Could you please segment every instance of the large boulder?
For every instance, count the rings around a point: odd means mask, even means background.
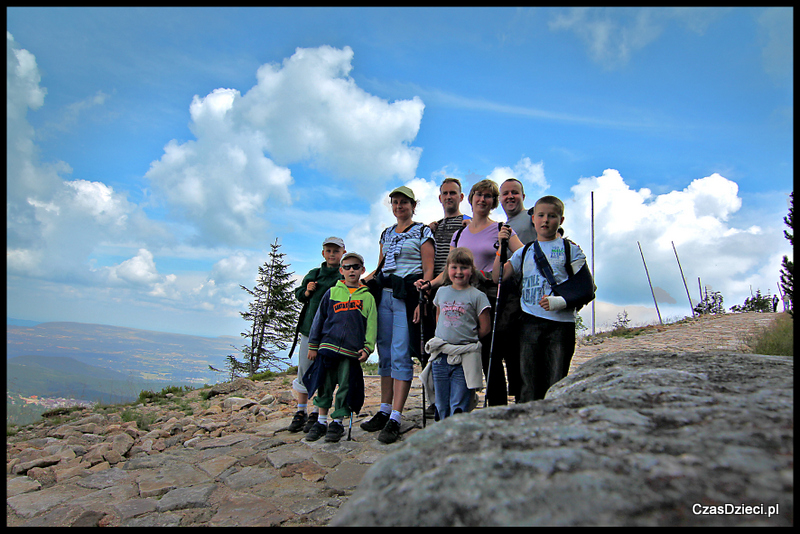
[[[518,405],[483,409],[435,423],[409,437],[399,448],[373,465],[331,524],[368,526],[611,525],[663,526],[698,525],[793,525],[793,358],[736,353],[621,352],[597,357],[551,388],[544,400]]]

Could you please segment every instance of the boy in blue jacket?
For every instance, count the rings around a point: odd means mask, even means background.
[[[311,397],[316,392],[313,402],[319,409],[318,419],[306,435],[307,441],[316,441],[324,435],[327,442],[338,442],[345,432],[341,421],[352,413],[359,413],[364,401],[364,385],[361,362],[366,361],[375,347],[377,332],[377,309],[374,299],[367,288],[360,280],[365,271],[363,258],[357,253],[346,253],[342,259],[340,269],[344,278],[328,291],[321,300],[309,334],[308,357],[313,362],[302,379]],[[332,422],[327,424],[327,415],[332,404],[335,409],[331,414]]]

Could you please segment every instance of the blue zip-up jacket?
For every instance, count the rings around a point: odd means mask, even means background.
[[[309,350],[327,349],[335,353],[358,359],[360,350],[365,349],[368,354],[374,351],[377,335],[377,309],[374,299],[366,286],[359,287],[352,295],[343,281],[338,281],[331,289],[327,291],[320,302],[310,330],[308,346]]]

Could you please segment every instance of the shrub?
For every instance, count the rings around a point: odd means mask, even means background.
[[[756,354],[787,356],[793,356],[793,318],[787,313],[780,313],[770,326],[751,336],[747,340],[747,344],[752,352]]]

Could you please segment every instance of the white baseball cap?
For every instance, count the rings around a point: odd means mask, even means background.
[[[322,245],[324,246],[327,244],[333,244],[343,248],[345,248],[345,246],[344,242],[341,238],[332,236],[333,237],[329,237],[324,240]]]

